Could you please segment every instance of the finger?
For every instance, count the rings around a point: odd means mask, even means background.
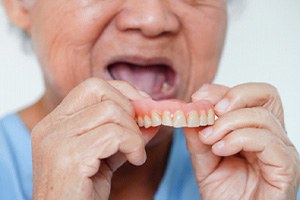
[[[132,106],[130,102],[127,98],[111,85],[107,81],[100,79],[96,78],[92,78],[85,81],[73,89],[65,98],[62,102],[57,108],[62,114],[67,115],[71,115],[85,108],[106,100],[112,100],[118,104],[123,108],[131,115],[134,116],[134,112]]]
[[[200,141],[198,136],[199,128],[184,128],[185,137],[186,137],[187,148],[188,148],[195,172],[196,178],[198,181],[202,181],[207,176],[213,172],[218,164],[220,160],[220,157],[215,155],[212,151],[210,146],[205,144]]]
[[[63,126],[61,126],[61,132],[65,132],[65,134],[73,134],[80,135],[95,128],[108,123],[114,123],[133,131],[140,132],[140,130],[136,122],[133,117],[126,112],[123,108],[118,105],[113,101],[108,100],[103,102],[102,102],[89,107],[73,115],[69,118],[63,122]]]
[[[254,162],[260,167],[261,174],[266,181],[270,183],[276,187],[281,188],[291,184],[291,179],[293,182],[299,173],[299,158],[294,146],[285,145],[283,141],[279,138],[267,130],[263,129],[247,128],[245,129],[241,129],[234,131],[219,142],[213,145],[212,149],[215,154],[221,156],[231,156],[235,154],[239,153],[245,157],[250,163]]]
[[[112,81],[108,81],[108,83],[112,85],[115,88],[121,93],[129,99],[132,100],[138,100],[147,98],[151,98],[150,95],[149,95],[143,91],[141,91],[135,88],[134,86],[127,82],[119,80],[114,80]]]
[[[109,158],[119,152],[125,155],[126,159],[133,165],[140,165],[144,163],[146,159],[145,144],[144,140],[141,134],[117,125],[115,124],[109,123],[93,130],[86,134],[80,136],[80,140],[78,145],[81,146],[82,155],[86,158],[103,159]]]
[[[249,128],[241,129],[232,132],[220,141],[213,145],[212,149],[215,154],[219,156],[230,156],[238,153],[242,151],[247,152],[251,152],[256,153],[258,158],[266,165],[277,166],[284,166],[288,164],[288,158],[292,155],[289,155],[291,151],[287,151],[290,146],[285,145],[282,140],[273,134],[269,131],[265,129]]]
[[[281,101],[277,91],[274,87],[268,84],[264,83],[245,83],[247,84],[242,84],[235,87],[229,90],[224,97],[215,107],[216,114],[219,116],[227,112],[238,109],[242,108],[253,107],[257,107],[259,106],[264,107],[271,111],[280,121],[283,127],[284,126],[283,111]]]
[[[213,171],[219,162],[221,158],[212,153],[210,146],[205,144],[201,142],[198,136],[199,131],[204,128],[194,128],[196,129],[189,128],[185,128],[184,130],[188,149],[190,153],[197,179],[197,180],[201,181],[202,180]],[[229,88],[225,86],[214,84],[204,84],[199,90],[192,95],[192,101],[205,100],[209,101],[214,105],[228,92]]]
[[[135,88],[134,86],[127,82],[118,80],[114,80],[112,81],[108,81],[109,83],[127,97],[127,98],[131,100],[135,100],[146,99],[151,98],[151,96],[143,91],[141,91]],[[155,136],[158,131],[160,127],[143,128],[139,127],[139,128],[143,134],[146,144],[147,143]]]
[[[203,143],[211,145],[215,143],[223,138],[228,134],[233,131],[238,129],[249,128],[259,128],[266,129],[273,133],[279,137],[288,144],[289,140],[288,140],[284,130],[277,118],[269,111],[267,109],[260,107],[256,107],[254,108],[246,108],[233,111],[220,116],[213,126],[208,127],[202,130],[199,134],[200,139]]]
[[[140,127],[140,132],[141,130],[145,143],[147,144],[153,139],[158,132],[161,127],[162,126],[157,126],[159,127],[152,127],[146,128]]]
[[[63,130],[59,132],[67,130],[71,134],[77,133],[79,135],[85,132],[93,129],[104,124],[110,123],[114,123],[123,127],[142,134],[146,144],[155,136],[158,131],[160,127],[142,128],[138,127],[137,123],[134,118],[124,111],[124,109],[117,105],[112,101],[107,101],[97,104],[82,111],[78,113],[71,119],[64,123]]]
[[[216,84],[204,84],[199,90],[192,95],[192,101],[205,100],[207,100],[214,104],[214,105],[220,101],[228,91],[229,89],[228,87]]]
[[[113,172],[117,170],[119,167],[125,163],[127,159],[126,158],[122,153],[119,152],[107,159],[105,161],[109,167]],[[142,130],[145,143],[147,144],[156,134],[158,131],[159,127],[153,127],[151,128],[141,128],[145,130]]]

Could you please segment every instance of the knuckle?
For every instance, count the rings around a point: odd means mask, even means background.
[[[276,129],[279,131],[280,129],[280,135],[286,135],[286,131],[285,130],[281,124],[280,120],[277,117],[272,111],[266,108],[262,107],[257,107],[257,108],[253,110],[257,113],[258,119],[260,119],[261,122],[270,122],[275,125],[276,125]]]
[[[259,117],[261,117],[267,115],[266,112],[268,112],[267,110],[261,107],[257,107],[253,108],[246,108],[248,111],[249,112],[253,115]]]
[[[247,110],[252,114],[249,114],[255,117],[261,121],[263,122],[266,121],[274,120],[274,116],[272,112],[267,109],[266,109],[262,107],[257,107],[253,108],[247,108]]]
[[[278,94],[278,90],[277,89],[274,85],[267,83],[262,83],[264,87],[265,86],[266,87],[269,92],[270,90],[270,94],[273,94],[277,95]]]
[[[75,167],[79,173],[80,174],[84,177],[88,177],[96,173],[99,169],[101,162],[99,159],[92,158],[90,157],[85,157],[83,158],[79,157],[81,158],[77,160]]]
[[[124,136],[124,132],[125,132],[123,128],[118,125],[114,123],[110,123],[106,125],[105,124],[104,131],[110,134],[106,134],[108,135],[108,139],[110,140],[114,140],[115,141],[119,144],[121,141],[122,136]]]
[[[104,109],[104,113],[103,114],[105,115],[115,122],[120,122],[121,118],[122,112],[120,108],[115,102],[108,100],[106,101],[104,101],[102,105],[103,105]],[[101,111],[103,112],[102,108]]]
[[[265,95],[263,97],[267,99],[261,99],[261,101],[267,100],[268,99],[272,99],[279,96],[279,93],[276,87],[271,84],[267,83],[243,83],[245,84],[241,84],[234,87],[230,90],[229,91],[227,95],[230,99],[235,99],[237,100],[242,99],[244,91],[261,92],[263,92],[268,95]]]
[[[117,103],[111,100],[107,100],[106,102],[105,100],[107,107],[107,111],[111,116],[112,114],[113,119],[118,120],[120,120],[121,115],[122,117],[122,112],[128,112],[128,114],[134,116],[135,112],[133,107],[129,101],[123,101],[124,106]]]
[[[240,92],[239,86],[237,86],[228,91],[227,95],[226,93],[227,98],[234,102],[238,102],[242,99],[243,95],[244,94]]]
[[[268,95],[266,97],[267,99],[266,100],[267,102],[271,101],[271,102],[275,101],[276,102],[280,102],[280,96],[277,88],[274,86],[268,83],[263,83],[263,84],[266,89]]]
[[[107,83],[103,80],[98,78],[91,78],[83,82],[82,86],[84,90],[85,90],[90,94],[97,96],[99,96],[103,90],[107,87]]]
[[[283,142],[278,136],[274,134],[270,131],[264,130],[264,136],[266,139],[267,143],[266,145],[272,148],[272,147],[274,148],[279,145],[282,146],[283,146]]]
[[[244,134],[241,134],[241,132],[237,134],[238,136],[239,137],[235,137],[236,141],[235,143],[240,145],[243,146],[246,144],[247,144],[248,136]]]

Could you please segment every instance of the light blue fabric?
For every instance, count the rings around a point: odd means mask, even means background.
[[[32,199],[32,163],[31,150],[30,133],[24,125],[19,116],[15,114],[11,114],[0,120],[0,200],[28,200]],[[155,200],[200,200],[200,199],[190,159],[185,144],[185,140],[181,129],[175,129],[174,140],[171,149],[165,174],[155,195]],[[298,200],[300,200],[300,196],[298,192]]]
[[[0,200],[28,200],[32,198],[32,167],[31,146],[30,135],[28,131],[20,119],[17,115],[7,115],[4,119],[0,120]]]

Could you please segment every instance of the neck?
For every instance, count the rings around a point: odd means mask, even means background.
[[[18,113],[29,130],[31,132],[34,126],[40,121],[54,109],[56,108],[60,101],[58,101],[59,98],[54,95],[56,93],[51,92],[51,89],[46,89],[45,93],[39,101],[29,107],[22,110]]]
[[[35,125],[47,115],[50,111],[50,110],[46,103],[45,104],[44,96],[43,98],[38,101],[38,102],[31,106],[22,110],[18,113],[24,123],[29,130],[30,131],[32,130]]]

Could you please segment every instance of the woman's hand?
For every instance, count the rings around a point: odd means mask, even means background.
[[[71,91],[58,107],[39,123],[32,131],[33,167],[34,181],[34,199],[70,199],[74,200],[103,199],[108,199],[110,191],[111,178],[114,171],[123,164],[126,160],[135,165],[141,165],[146,161],[145,145],[155,133],[151,130],[147,133],[142,134],[134,119],[134,111],[129,99],[134,100],[144,98],[137,90],[126,83],[121,81],[115,81],[107,82],[103,80],[93,78],[84,82]]]
[[[268,199],[289,200],[296,199],[297,190],[299,185],[300,169],[300,165],[299,156],[295,148],[289,140],[284,129],[284,121],[283,110],[280,98],[275,88],[267,84],[259,83],[249,83],[230,88],[217,85],[206,85],[193,95],[193,100],[205,99],[209,100],[215,104],[215,108],[218,118],[213,126],[202,129],[185,129],[185,133],[187,140],[187,145],[190,152],[196,176],[197,181],[202,198],[211,200],[218,199],[230,200],[247,199],[264,200]]]

